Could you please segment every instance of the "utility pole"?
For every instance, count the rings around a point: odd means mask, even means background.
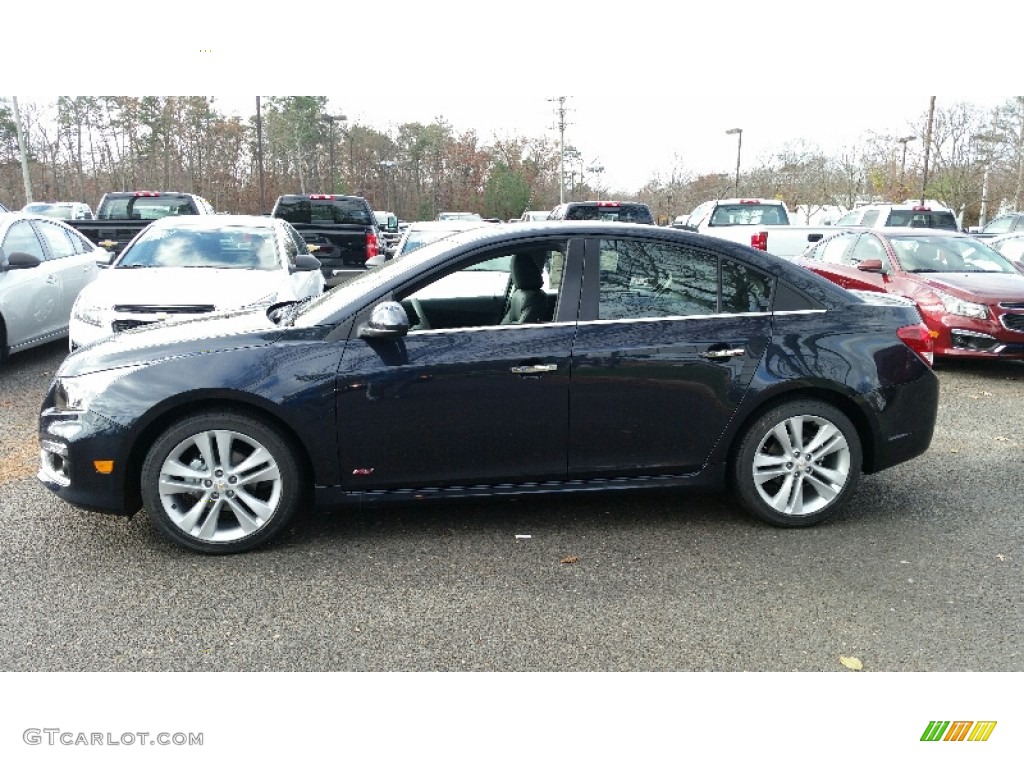
[[[920,205],[925,206],[926,187],[928,179],[929,161],[933,126],[935,105],[936,96],[930,97],[930,107],[925,139],[923,167],[923,176],[921,190]]]
[[[18,104],[17,97],[12,97],[13,110],[16,127],[16,132],[19,149],[25,194],[26,198],[26,204],[34,201],[32,192],[28,161],[28,151],[25,142]]]
[[[565,203],[565,152],[564,137],[567,124],[565,119],[567,110],[565,103],[568,97],[560,96],[552,99],[548,99],[549,102],[557,102],[556,114],[558,115],[559,142],[560,166],[559,171],[559,200],[560,204]]]
[[[266,212],[265,197],[264,165],[263,152],[262,127],[261,102],[261,96],[256,96],[256,117],[257,139],[258,168],[260,204],[259,212],[262,214]]]

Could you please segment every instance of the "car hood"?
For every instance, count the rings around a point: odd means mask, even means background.
[[[159,267],[161,268],[110,268],[102,271],[95,281],[85,288],[83,300],[100,307],[111,307],[117,304],[148,305],[213,305],[217,310],[243,307],[274,293],[287,282],[282,279],[282,271],[276,270]]]
[[[266,307],[212,313],[193,319],[161,322],[117,333],[80,348],[69,355],[61,365],[58,375],[71,376],[120,367],[153,362],[168,358],[197,354],[205,354],[237,348],[269,345],[279,338],[284,330],[268,318]]]
[[[946,273],[923,275],[918,275],[918,279],[924,284],[968,300],[989,304],[1004,301],[1024,301],[1024,275],[1017,273],[969,272],[971,273]]]

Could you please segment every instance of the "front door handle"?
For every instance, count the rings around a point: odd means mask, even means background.
[[[533,374],[553,371],[557,370],[557,364],[547,364],[545,365],[515,366],[510,369],[512,373],[519,374]]]
[[[709,359],[725,359],[743,356],[746,351],[742,348],[737,349],[711,350],[699,353],[702,357]]]

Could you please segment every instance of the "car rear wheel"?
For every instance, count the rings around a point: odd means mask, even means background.
[[[777,526],[798,527],[814,525],[831,516],[854,491],[859,481],[862,456],[860,440],[852,422],[836,407],[814,400],[799,400],[776,406],[756,420],[741,437],[732,467],[734,487],[745,506],[756,517]]]
[[[155,440],[146,457],[141,472],[141,488],[144,505],[155,526],[170,539],[196,552],[223,554],[245,551],[269,541],[294,518],[301,500],[301,473],[293,451],[286,440],[274,429],[247,415],[227,412],[210,412],[189,417],[170,427]]]

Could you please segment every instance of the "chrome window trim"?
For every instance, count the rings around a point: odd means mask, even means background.
[[[410,335],[440,334],[474,332],[489,330],[512,330],[518,328],[563,327],[616,324],[621,323],[645,323],[670,321],[716,319],[750,317],[772,317],[822,314],[828,311],[824,309],[808,309],[806,310],[792,310],[776,312],[721,313],[697,315],[615,319],[611,320],[598,320],[495,325],[440,329],[409,330]]]

